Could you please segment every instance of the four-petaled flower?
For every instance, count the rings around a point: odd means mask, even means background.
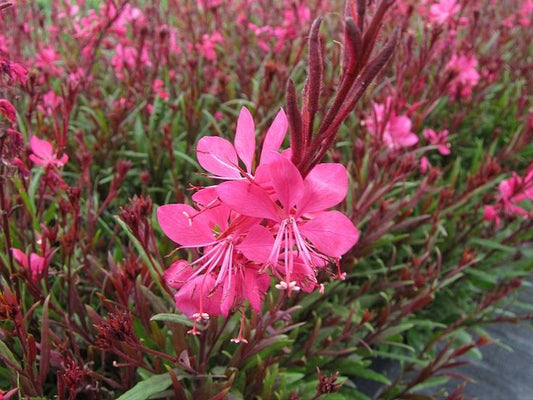
[[[33,136],[30,141],[30,145],[32,152],[29,156],[30,160],[34,162],[34,163],[43,167],[60,167],[66,164],[68,160],[68,156],[64,153],[59,159],[55,152],[52,144],[45,140],[37,138],[36,136]]]

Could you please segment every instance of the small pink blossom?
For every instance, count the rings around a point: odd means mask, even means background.
[[[430,6],[430,10],[429,15],[430,20],[438,24],[443,24],[453,17],[453,16],[460,11],[460,7],[456,0],[440,0],[439,2]]]
[[[409,147],[417,144],[419,140],[418,136],[411,131],[412,125],[410,118],[405,115],[398,115],[391,109],[392,98],[388,97],[384,105],[373,102],[373,118],[369,118],[363,121],[368,128],[371,135],[382,140],[385,145],[391,149],[399,149],[405,147]]]
[[[452,74],[449,91],[452,96],[460,95],[462,97],[467,99],[471,96],[472,88],[478,84],[480,76],[476,69],[478,62],[474,55],[469,56],[453,54],[450,60],[444,69]]]
[[[53,147],[51,143],[45,140],[37,138],[36,136],[33,136],[30,141],[30,145],[32,152],[29,157],[34,163],[43,167],[60,167],[66,164],[68,160],[68,156],[64,153],[59,159],[55,152]]]
[[[170,96],[169,95],[164,88],[164,82],[159,79],[155,79],[152,88],[156,95],[163,99],[164,100],[168,100]]]
[[[521,8],[518,13],[519,21],[520,24],[525,27],[529,27],[531,25],[533,18],[533,0],[525,0]]]
[[[510,178],[505,180],[501,181],[498,187],[499,189],[498,202],[494,205],[485,205],[484,210],[484,219],[490,221],[495,220],[496,227],[500,225],[501,216],[520,216],[524,218],[531,218],[533,213],[527,209],[523,207],[521,203],[528,201],[533,201],[533,165],[531,165],[523,178],[514,172]]]
[[[201,43],[197,44],[196,47],[200,54],[208,60],[211,61],[216,61],[217,57],[215,49],[218,43],[223,43],[224,41],[223,37],[215,30],[211,35],[203,34]]]
[[[448,139],[449,134],[448,130],[443,130],[437,133],[432,129],[424,129],[423,134],[426,139],[432,145],[438,146],[438,151],[443,155],[448,155],[451,153],[450,149],[450,145]]]
[[[13,248],[11,250],[13,256],[16,261],[30,273],[31,280],[35,282],[40,278],[44,270],[46,265],[44,256],[42,257],[35,253],[31,253],[29,257],[19,249]]]

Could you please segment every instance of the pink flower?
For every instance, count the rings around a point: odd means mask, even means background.
[[[412,124],[410,119],[405,115],[397,115],[391,108],[392,98],[388,96],[384,105],[373,103],[373,108],[374,118],[368,118],[362,122],[368,127],[370,135],[381,139],[385,145],[392,149],[398,149],[404,147],[409,147],[417,144],[419,139],[417,135],[411,131]]]
[[[169,94],[165,91],[164,87],[164,83],[161,79],[156,79],[153,84],[152,88],[156,94],[158,96],[164,100],[168,100],[169,98]]]
[[[456,0],[440,0],[439,2],[430,6],[430,11],[429,16],[430,20],[438,24],[443,24],[451,18],[460,10],[460,6],[458,5]]]
[[[445,70],[452,73],[453,77],[451,81],[449,91],[452,96],[459,95],[464,98],[469,98],[472,92],[472,88],[478,84],[480,76],[476,69],[478,63],[475,56],[466,56],[462,55],[460,56],[453,54],[450,60],[446,65]]]
[[[484,208],[484,219],[488,221],[495,221],[496,226],[499,226],[501,220],[500,216],[505,216],[514,215],[521,216],[525,218],[530,218],[533,213],[522,207],[518,204],[528,200],[533,202],[533,165],[531,165],[523,178],[514,172],[510,178],[500,182],[499,189],[498,202],[494,205],[486,205]]]
[[[256,143],[254,121],[249,111],[243,106],[239,116],[233,145],[226,139],[214,136],[207,136],[200,139],[197,146],[197,156],[199,164],[206,170],[211,173],[211,177],[229,180],[242,179],[246,176],[252,176],[254,169],[254,162]],[[286,134],[288,123],[284,111],[280,110],[269,129],[264,140],[259,164],[268,163],[278,151]],[[243,170],[239,165],[239,158],[245,166]]]
[[[448,139],[449,134],[448,130],[443,130],[438,133],[431,129],[424,129],[423,134],[430,144],[438,146],[438,151],[443,155],[448,155],[451,153],[450,149],[450,145]]]
[[[30,141],[30,145],[32,152],[29,157],[34,163],[43,167],[60,167],[66,164],[68,160],[68,156],[64,153],[59,159],[54,152],[52,144],[45,140],[39,139],[35,136],[33,136]]]
[[[223,43],[224,41],[223,37],[215,30],[211,35],[203,34],[201,43],[197,44],[196,47],[200,54],[204,56],[207,60],[212,61],[216,61],[217,57],[215,49],[217,43]]]
[[[300,282],[316,282],[316,272],[330,261],[338,261],[358,240],[359,232],[348,218],[338,211],[325,211],[342,201],[346,195],[348,186],[348,177],[345,168],[340,164],[318,164],[304,180],[292,162],[281,155],[277,155],[275,160],[259,166],[256,172],[256,180],[252,182],[243,180],[226,182],[217,186],[216,190],[221,201],[240,214],[267,220],[266,227],[259,225],[255,228],[254,235],[248,235],[244,255],[264,264],[264,268],[270,267],[272,271],[281,281],[277,288],[297,291],[301,289]],[[278,274],[280,264],[284,273]],[[256,182],[265,182],[261,186]]]
[[[42,257],[34,253],[31,253],[29,258],[25,253],[18,249],[12,247],[11,251],[15,260],[29,272],[31,277],[32,281],[36,282],[41,276],[45,268],[45,258]]]
[[[46,114],[51,115],[55,110],[59,108],[62,102],[62,97],[57,96],[52,89],[42,96],[42,106],[40,105],[38,106],[41,111]]]
[[[525,0],[519,12],[518,13],[519,18],[519,22],[522,26],[527,27],[531,25],[531,22],[533,18],[533,0]]]
[[[165,274],[165,279],[169,285],[179,290],[175,297],[176,304],[179,310],[197,322],[208,319],[210,315],[228,315],[229,311],[240,306],[247,299],[254,310],[260,311],[262,297],[268,288],[270,281],[268,275],[259,272],[259,266],[245,257],[241,245],[250,228],[258,223],[257,219],[239,216],[217,200],[214,188],[207,188],[196,193],[193,197],[200,209],[198,210],[186,204],[171,204],[158,207],[157,218],[164,233],[172,240],[184,247],[204,249],[202,255],[191,264],[181,260],[173,264]],[[192,333],[197,333],[195,324]]]

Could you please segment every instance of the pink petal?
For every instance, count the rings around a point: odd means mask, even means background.
[[[36,156],[46,160],[52,157],[53,149],[52,144],[45,140],[38,139],[35,135],[30,140],[30,146],[32,151]]]
[[[247,108],[243,107],[239,115],[235,137],[235,148],[239,157],[244,163],[248,172],[251,173],[251,170],[256,146],[254,121],[250,113]]]
[[[32,278],[35,279],[41,274],[42,274],[44,270],[44,266],[45,262],[44,258],[34,253],[31,253],[30,256],[29,268],[31,273]]]
[[[237,246],[238,250],[242,252],[245,257],[252,261],[264,263],[268,260],[274,243],[274,238],[268,229],[260,225],[256,225],[251,228],[243,241]]]
[[[46,167],[49,163],[48,161],[44,161],[43,159],[38,157],[33,154],[31,154],[30,153],[29,158],[34,164]]]
[[[221,286],[215,289],[214,286],[215,280],[209,275],[200,275],[186,282],[174,297],[177,308],[184,314],[190,318],[192,318],[193,314],[201,312],[211,315],[221,315],[220,305],[222,294]]]
[[[67,154],[62,154],[64,155],[60,158],[62,159],[57,160],[57,164],[60,166],[65,165],[68,161],[69,158]]]
[[[450,148],[448,146],[444,145],[439,145],[438,147],[438,151],[443,155],[449,155],[451,152]]]
[[[191,266],[187,261],[183,260],[179,260],[170,265],[170,266],[164,273],[163,278],[167,285],[175,289],[178,289],[182,287],[193,273],[193,270]]]
[[[278,200],[280,201],[284,208],[286,213],[289,213],[292,209],[301,199],[304,193],[304,183],[301,174],[291,161],[280,155],[275,155],[276,160],[264,166],[264,168],[268,168],[273,186]]]
[[[270,277],[266,274],[259,274],[258,271],[252,268],[246,268],[244,274],[243,295],[250,303],[253,309],[257,312],[261,312],[261,306],[262,298],[270,285]]]
[[[241,279],[237,275],[233,275],[231,281],[227,280],[224,283],[222,290],[220,309],[223,316],[227,317],[230,311],[235,304],[236,296],[236,280]]]
[[[348,174],[345,168],[342,164],[334,163],[323,163],[315,166],[307,176],[304,181],[305,188],[304,195],[298,205],[298,214],[301,215],[303,213],[321,211],[339,204],[346,196],[348,188]]]
[[[264,140],[261,153],[260,164],[265,164],[272,161],[272,154],[278,153],[287,131],[288,124],[286,116],[282,108],[276,116],[267,133]]]
[[[14,258],[19,264],[26,268],[28,268],[28,258],[26,254],[20,250],[16,248],[11,248],[11,251]]]
[[[217,192],[222,202],[235,211],[243,215],[260,218],[267,218],[275,220],[279,220],[276,206],[265,191],[260,187],[247,181],[232,181],[222,183],[217,186]]]
[[[202,209],[207,208],[207,210],[201,211],[207,215],[210,221],[208,225],[210,226],[217,225],[222,232],[227,229],[231,211],[228,207],[221,203],[216,192],[216,187],[208,187],[195,192],[192,198],[200,207]]]
[[[358,240],[359,236],[358,230],[346,216],[337,211],[320,212],[316,217],[300,227],[300,232],[321,252],[332,257],[339,257],[352,248]]]
[[[203,168],[217,177],[230,178],[240,178],[241,174],[238,165],[238,160],[237,155],[233,146],[230,142],[223,138],[214,136],[207,136],[201,138],[197,146],[197,157],[198,161]]]
[[[157,210],[157,218],[162,230],[170,239],[179,244],[186,247],[199,247],[204,246],[214,241],[209,223],[209,216],[205,213],[200,213],[192,207],[185,204],[171,204],[160,206]]]

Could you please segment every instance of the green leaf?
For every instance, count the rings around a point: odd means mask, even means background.
[[[446,376],[438,376],[434,377],[431,377],[416,385],[410,390],[414,392],[423,390],[437,386],[440,386],[446,384],[449,380],[450,378]]]
[[[516,252],[517,250],[516,248],[509,246],[504,245],[496,241],[485,239],[478,238],[474,238],[470,241],[488,249],[493,250],[498,250],[510,253]]]
[[[161,313],[155,315],[151,317],[151,321],[161,321],[177,323],[191,327],[193,326],[193,322],[189,319],[183,315],[177,314],[165,313]]]
[[[378,382],[385,384],[390,384],[391,381],[384,375],[365,367],[364,365],[359,362],[353,362],[355,363],[346,364],[338,367],[339,370],[345,375],[360,377],[366,379]]]
[[[140,382],[117,399],[118,400],[146,400],[151,396],[159,393],[167,389],[172,383],[170,375],[167,373],[158,375],[154,375],[144,381]]]
[[[11,351],[4,342],[0,340],[0,356],[4,357],[10,361],[19,369],[21,369],[20,363],[17,360]]]
[[[373,354],[384,358],[388,358],[410,363],[412,363],[416,365],[420,365],[425,366],[427,363],[427,361],[423,360],[403,354],[387,352],[385,351],[374,351]]]

